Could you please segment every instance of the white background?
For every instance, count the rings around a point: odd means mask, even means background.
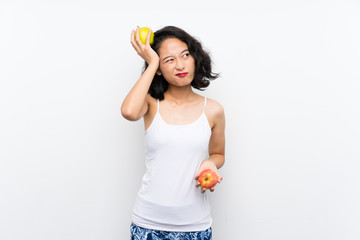
[[[212,204],[214,240],[360,240],[360,107],[360,1],[341,0],[269,1],[262,0],[242,1],[134,1],[96,0],[20,1],[0,0],[0,159],[0,239],[5,240],[124,240],[129,239],[130,213],[144,172],[143,139],[143,121],[129,122],[122,118],[120,111],[122,100],[140,75],[144,63],[130,46],[130,32],[137,26],[148,26],[156,30],[167,25],[174,25],[182,28],[199,39],[210,53],[214,62],[214,71],[222,74],[203,94],[222,103],[226,114],[226,162],[221,171],[225,179],[209,196]]]

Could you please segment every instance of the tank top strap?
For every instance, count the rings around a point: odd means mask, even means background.
[[[203,114],[205,111],[206,106],[207,100],[206,102],[207,98],[205,97],[204,96],[204,101]]]

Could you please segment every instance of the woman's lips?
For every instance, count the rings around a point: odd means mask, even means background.
[[[184,72],[186,73],[180,73],[176,74],[176,76],[181,77],[183,77],[187,75],[189,73]]]

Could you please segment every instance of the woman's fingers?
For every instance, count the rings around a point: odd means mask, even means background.
[[[133,47],[139,56],[143,58],[148,64],[152,63],[159,64],[159,57],[156,52],[152,49],[149,42],[150,42],[151,30],[149,32],[147,38],[145,46],[140,40],[139,32],[139,28],[136,28],[136,30],[132,30],[131,35],[131,43]]]
[[[220,175],[219,174],[218,181],[216,182],[220,183],[223,179],[224,178]]]
[[[131,37],[131,43],[134,48],[139,55],[141,52],[141,50],[137,43],[135,41],[135,37],[136,31],[134,30],[132,30]]]
[[[146,46],[143,44],[142,43],[139,38],[139,28],[135,29],[137,30],[132,30],[131,37],[131,43],[134,48],[140,57],[141,56],[145,61],[146,55],[145,50]],[[151,48],[150,45],[149,47]]]
[[[139,46],[144,46],[144,45],[140,40],[139,31],[139,27],[137,27],[136,30],[135,36],[136,42],[138,45]]]
[[[152,31],[150,28],[149,31],[147,35],[146,41],[146,45],[150,46],[150,39]]]
[[[207,189],[207,188],[202,187],[201,190],[202,193],[205,193]],[[212,186],[209,190],[212,192],[214,192],[215,188],[213,187]],[[197,187],[201,186],[199,182],[197,182],[196,187]]]
[[[134,36],[135,31],[133,30],[132,29],[130,42],[133,43],[135,35]]]

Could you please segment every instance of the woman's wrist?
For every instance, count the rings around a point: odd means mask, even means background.
[[[214,164],[217,169],[219,169],[223,166],[224,162],[225,158],[224,160],[224,155],[220,154],[214,154],[210,155],[208,160]]]
[[[159,60],[154,60],[148,63],[148,69],[149,67],[156,70],[159,68]]]

